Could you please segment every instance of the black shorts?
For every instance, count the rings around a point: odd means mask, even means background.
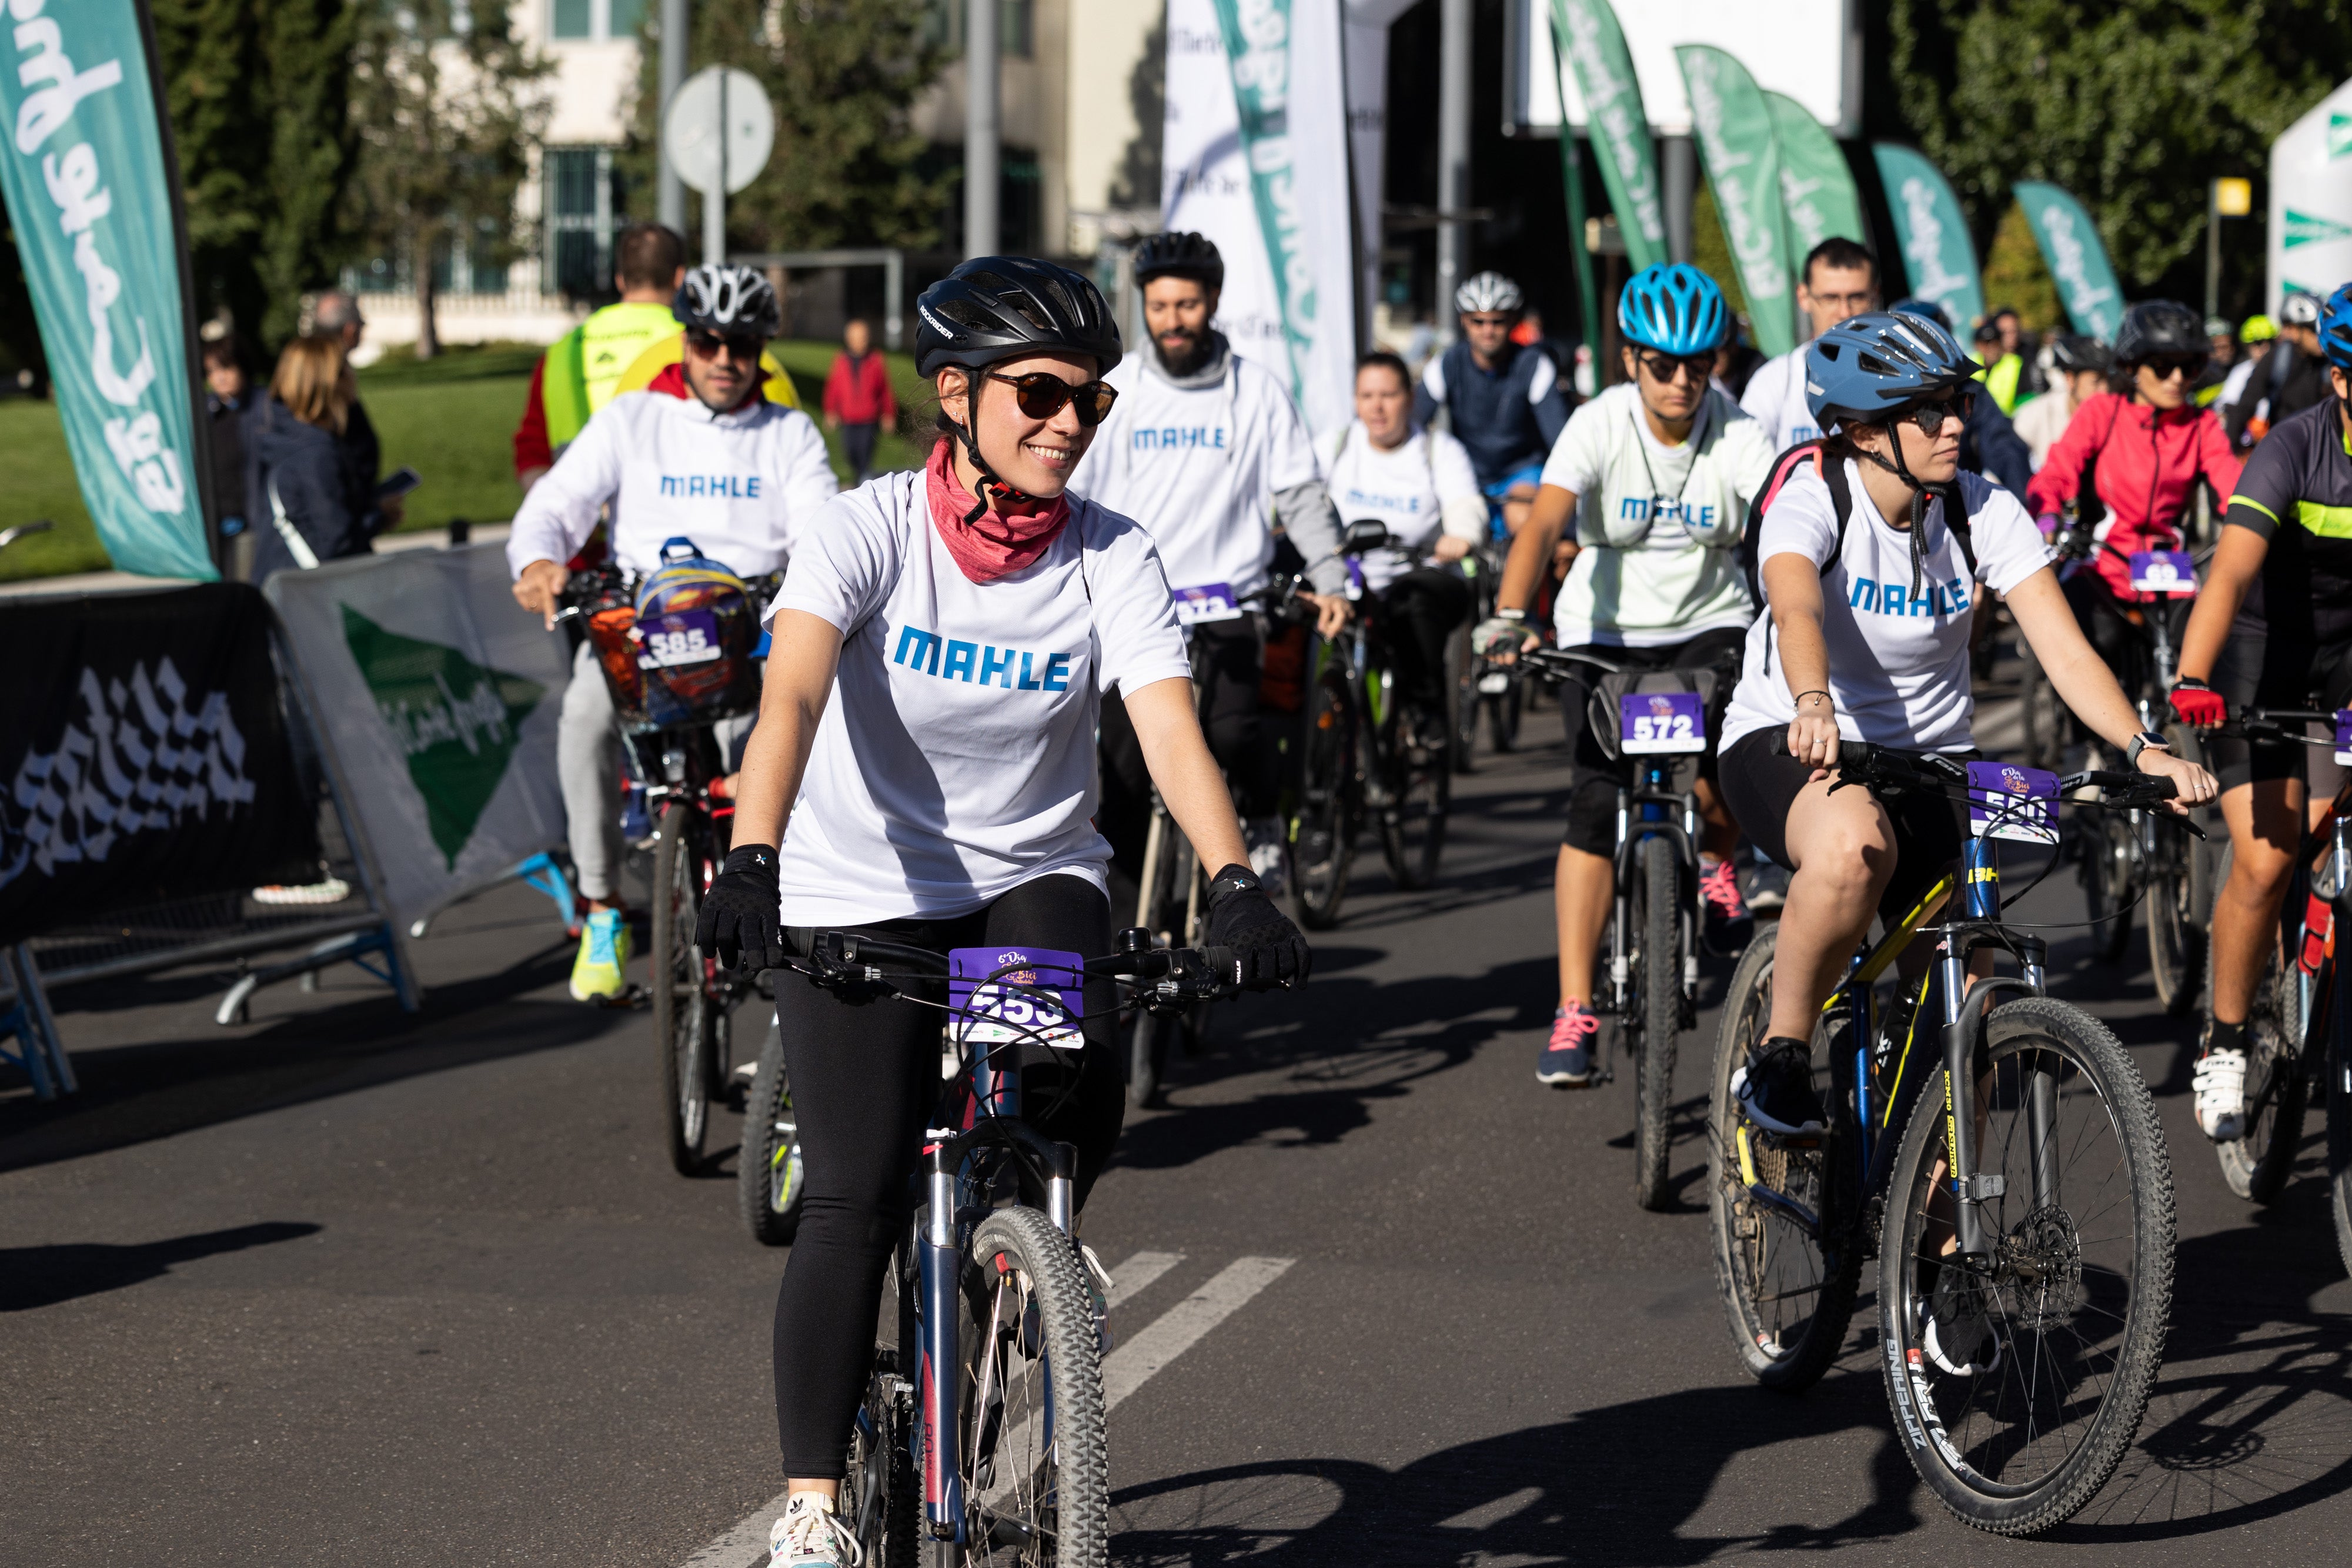
[[[1569,810],[1563,841],[1569,847],[1601,856],[1613,856],[1616,841],[1616,799],[1627,778],[1625,763],[1611,758],[1590,729],[1588,712],[1592,687],[1600,676],[1591,666],[1577,666],[1583,673],[1565,680],[1559,688],[1559,706],[1571,748]],[[1680,643],[1651,647],[1583,645],[1574,649],[1626,667],[1647,671],[1726,666],[1736,671],[1748,634],[1745,629],[1724,628],[1704,632]],[[1721,680],[1706,717],[1709,737],[1718,732],[1735,680]],[[1698,758],[1698,776],[1712,781],[1717,776],[1717,757],[1712,743]]]
[[[1813,771],[1807,765],[1770,750],[1772,737],[1786,732],[1781,726],[1747,733],[1723,753],[1719,769],[1720,786],[1727,806],[1748,839],[1781,867],[1794,871],[1786,844],[1786,819]],[[1962,835],[1957,803],[1947,798],[1907,793],[1881,803],[1890,819],[1896,852],[1895,872],[1878,901],[1881,918],[1891,929],[1960,857]]]
[[[2210,685],[2235,710],[2248,705],[2291,708],[2339,706],[2351,694],[2324,689],[2342,683],[2321,673],[2340,669],[2347,651],[2333,647],[2316,649],[2273,639],[2260,624],[2240,616],[2214,663]],[[2313,792],[2332,798],[2343,782],[2344,769],[2334,761],[2332,749],[2286,740],[2251,741],[2232,736],[2200,736],[2205,762],[2224,791],[2252,782],[2305,778]],[[2315,724],[2306,727],[2313,736],[2331,735],[2329,727]]]

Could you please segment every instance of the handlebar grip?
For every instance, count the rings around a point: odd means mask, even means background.
[[[1837,766],[1842,770],[1862,771],[1869,767],[1876,748],[1870,743],[1841,739]],[[1778,757],[1789,757],[1786,727],[1778,727],[1771,732],[1768,748],[1769,754]]]

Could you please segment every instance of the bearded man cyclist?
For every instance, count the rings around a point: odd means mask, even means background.
[[[2194,403],[2189,390],[2207,363],[2210,349],[2201,320],[2186,305],[2158,299],[2131,306],[2119,329],[2113,359],[2130,379],[2130,393],[2101,392],[2082,404],[2029,486],[2028,499],[2046,535],[2056,532],[2060,507],[2083,497],[2086,473],[2107,516],[2095,533],[2107,545],[2062,584],[2082,628],[2112,668],[2121,669],[2133,632],[2123,606],[2177,616],[2188,606],[2131,590],[2128,557],[2135,551],[2186,549],[2182,522],[2198,484],[2210,485],[2218,497],[2230,495],[2242,468],[2219,417]]]
[[[759,359],[780,323],[778,302],[767,278],[748,267],[703,265],[685,275],[672,304],[687,336],[686,359],[643,392],[619,394],[595,413],[529,494],[516,515],[506,549],[518,602],[551,623],[569,578],[567,568],[609,505],[613,557],[627,573],[640,578],[659,569],[665,540],[678,536],[747,580],[783,566],[796,528],[806,524],[838,489],[822,436],[806,414],[763,399]],[[561,708],[557,753],[577,886],[589,909],[570,984],[573,997],[586,1001],[623,990],[630,941],[614,884],[621,856],[618,742],[611,695],[592,645],[582,642]]]
[[[1751,504],[1767,480],[1775,453],[1765,429],[1709,382],[1717,350],[1730,334],[1730,314],[1714,280],[1682,264],[1647,267],[1628,282],[1618,308],[1625,382],[1579,408],[1552,450],[1530,519],[1515,538],[1492,619],[1480,625],[1475,641],[1489,657],[1511,658],[1534,642],[1524,617],[1565,528],[1575,519],[1574,556],[1553,609],[1557,642],[1637,669],[1705,669],[1735,661],[1754,612],[1736,555]],[[1591,1009],[1596,953],[1613,898],[1616,798],[1624,776],[1584,723],[1592,677],[1564,683],[1559,699],[1573,747],[1568,816],[1554,883],[1560,994],[1549,1038],[1538,1057],[1538,1080],[1559,1088],[1592,1082],[1599,1020]],[[1713,749],[1699,758],[1697,791],[1704,820],[1700,883],[1706,943],[1717,952],[1737,951],[1752,925],[1730,860],[1739,831],[1718,795]]]
[[[1235,811],[1196,719],[1189,658],[1153,539],[1133,522],[1065,489],[1119,393],[1103,376],[1122,356],[1108,304],[1086,277],[1043,261],[999,256],[967,261],[918,300],[917,370],[937,382],[942,434],[923,472],[885,475],[839,498],[803,537],[769,617],[774,646],[738,794],[734,847],[702,906],[698,942],[724,963],[783,967],[786,929],[839,929],[930,950],[1013,945],[1100,956],[1112,941],[1104,841],[1091,823],[1097,794],[1093,740],[1100,695],[1118,685],[1153,780],[1213,879],[1206,941],[1233,947],[1254,988],[1306,979],[1308,949],[1247,868]],[[775,1568],[849,1568],[858,1558],[853,1532],[834,1515],[849,1436],[868,1371],[885,1265],[910,1219],[909,1177],[940,1086],[940,1021],[936,1009],[847,999],[779,974],[777,1012],[807,1171],[806,1208],[781,1283],[772,1342],[779,1429],[789,1498],[770,1538]],[[1108,1159],[1124,1115],[1112,980],[1088,977],[1080,1060],[1024,1070],[1024,1096],[1040,1134],[1075,1145],[1080,1205]]]
[[[1339,530],[1306,423],[1281,378],[1238,353],[1213,325],[1224,276],[1215,244],[1194,233],[1153,235],[1136,249],[1134,263],[1154,352],[1132,357],[1105,377],[1119,395],[1070,482],[1072,490],[1140,524],[1155,542],[1173,589],[1189,601],[1223,603],[1189,625],[1203,682],[1202,709],[1212,751],[1228,773],[1245,821],[1250,863],[1276,895],[1286,890],[1287,863],[1271,739],[1265,735],[1259,699],[1266,618],[1239,603],[1265,586],[1277,521],[1305,560],[1323,634],[1336,637],[1348,614]],[[1145,759],[1118,694],[1105,699],[1102,734],[1108,830],[1124,854],[1139,841],[1150,794]]]
[[[1575,401],[1541,348],[1512,340],[1525,307],[1521,289],[1510,277],[1486,270],[1460,285],[1454,298],[1462,335],[1426,364],[1414,396],[1413,422],[1426,428],[1443,408],[1448,412],[1452,434],[1468,452],[1486,496],[1509,534],[1518,533],[1538,492],[1542,465],[1570,417]]]
[[[2247,458],[2230,498],[2208,576],[2186,625],[2172,707],[2188,724],[2209,728],[2245,705],[2307,707],[2315,693],[2329,709],[2352,701],[2352,284],[2328,297],[2317,335],[2329,371],[2327,399],[2278,423]],[[2341,787],[2343,773],[2328,747],[2213,737],[2206,742],[2221,785],[2221,808],[2231,836],[2232,864],[2212,911],[2210,1016],[2193,1082],[2199,1125],[2218,1143],[2242,1135],[2247,1060],[2242,1041],[2246,1019],[2273,943],[2306,811],[2315,820]]]
[[[1797,291],[1799,307],[1806,312],[1815,338],[1852,317],[1879,308],[1879,279],[1874,257],[1867,248],[1850,239],[1833,235],[1814,246],[1805,257]],[[1741,408],[1763,425],[1776,453],[1822,436],[1806,400],[1805,344],[1801,344],[1756,369],[1740,399]]]
[[[1885,803],[1864,789],[1832,790],[1839,741],[1858,740],[1918,753],[1973,750],[1970,654],[1972,582],[2002,595],[2067,706],[2141,770],[2175,779],[2182,805],[2212,798],[2213,779],[2146,734],[2114,675],[2084,637],[2056,582],[2051,549],[2013,495],[1959,466],[1960,438],[1979,366],[1939,323],[1898,313],[1865,313],[1818,338],[1808,350],[1809,397],[1833,472],[1798,471],[1773,497],[1759,524],[1758,551],[1766,612],[1752,626],[1724,729],[1721,777],[1731,809],[1750,838],[1793,874],[1778,936],[1769,1028],[1733,1082],[1743,1113],[1759,1126],[1788,1136],[1816,1135],[1823,1125],[1808,1064],[1815,1021],[1874,913],[1896,922],[1959,854],[1959,827],[1949,800],[1910,795]],[[1917,943],[1904,955],[1910,974],[1931,956]],[[1965,535],[1946,520],[1955,499],[1965,509]],[[1772,755],[1774,736],[1786,735],[1788,755]]]

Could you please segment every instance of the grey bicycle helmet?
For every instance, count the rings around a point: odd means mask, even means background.
[[[1216,244],[1201,234],[1186,231],[1150,235],[1136,248],[1133,255],[1135,282],[1139,287],[1160,277],[1175,277],[1197,281],[1213,289],[1221,289],[1224,277],[1224,265]]]
[[[2119,365],[2133,366],[2158,356],[2203,357],[2211,350],[2200,318],[2187,306],[2171,300],[2152,300],[2132,305],[2127,310],[2117,334],[2114,358]]]
[[[2051,351],[2052,368],[2065,373],[2091,371],[2105,373],[2112,370],[2113,357],[2105,345],[2094,337],[2069,334],[2056,337],[2052,343]]]
[[[781,308],[774,290],[765,276],[747,267],[707,263],[688,270],[680,283],[673,299],[673,315],[685,328],[733,336],[752,335],[772,339],[781,329]]]
[[[1108,307],[1097,287],[1082,275],[1051,263],[1016,256],[969,259],[923,292],[917,302],[916,359],[918,374],[929,380],[946,365],[974,369],[1028,355],[1063,353],[1089,357],[1097,361],[1097,376],[1107,375],[1123,356],[1121,341]]]
[[[1464,282],[1456,290],[1454,303],[1457,311],[1464,314],[1495,313],[1513,313],[1523,309],[1524,298],[1520,287],[1514,280],[1497,272],[1489,270],[1481,272]]]

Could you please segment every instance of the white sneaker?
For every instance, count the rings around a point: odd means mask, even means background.
[[[2201,1130],[2215,1143],[2232,1142],[2244,1135],[2244,1092],[2247,1058],[2243,1049],[2223,1048],[2209,1050],[2198,1062],[2192,1081],[2197,1121]]]
[[[1288,848],[1284,825],[1280,818],[1267,817],[1244,824],[1244,836],[1251,869],[1258,876],[1264,891],[1269,898],[1279,898],[1286,893],[1288,879]]]
[[[855,1568],[863,1553],[851,1530],[835,1516],[834,1500],[820,1492],[805,1491],[791,1494],[785,1514],[772,1527],[770,1568]]]

